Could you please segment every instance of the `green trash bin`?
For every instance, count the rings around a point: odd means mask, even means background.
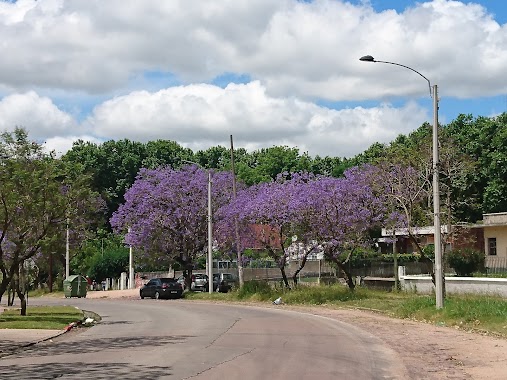
[[[79,298],[86,297],[87,291],[88,281],[84,276],[78,275],[71,275],[64,280],[63,284],[64,288],[64,292],[65,298],[77,297]]]

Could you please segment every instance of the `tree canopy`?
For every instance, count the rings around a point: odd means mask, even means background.
[[[194,165],[189,165],[177,170],[169,168],[143,169],[132,186],[125,195],[125,201],[111,219],[111,224],[118,233],[126,233],[125,242],[135,247],[141,261],[154,262],[161,266],[168,266],[178,262],[184,269],[191,270],[198,256],[203,254],[207,245],[208,183],[208,172]],[[212,173],[212,210],[215,211],[232,198],[232,175],[227,172]]]
[[[0,284],[0,298],[26,262],[47,253],[66,229],[67,221],[71,223],[77,236],[79,231],[84,231],[91,219],[96,219],[95,213],[101,210],[99,196],[90,190],[89,177],[77,174],[74,167],[63,162],[44,152],[41,145],[29,140],[26,131],[17,127],[13,132],[4,132],[0,137],[0,269],[2,276]],[[23,289],[16,289],[23,305],[24,299]]]

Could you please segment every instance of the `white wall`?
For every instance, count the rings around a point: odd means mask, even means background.
[[[486,278],[464,277],[445,277],[445,285],[446,293],[465,293],[484,294],[499,295],[503,297],[507,297],[507,279],[503,278]],[[410,291],[414,291],[425,294],[430,293],[434,291],[434,286],[430,276],[400,276],[400,283],[403,290]]]

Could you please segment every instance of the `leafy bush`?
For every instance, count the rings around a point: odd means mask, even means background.
[[[109,277],[119,277],[121,273],[127,270],[129,263],[129,252],[127,248],[121,247],[117,247],[106,251],[102,254],[98,254],[93,257],[90,267],[87,273],[89,277],[99,282]]]
[[[273,290],[268,282],[262,280],[258,281],[252,280],[254,281],[246,281],[243,286],[239,290],[237,295],[239,299],[243,299],[251,297],[255,295],[258,298],[265,300],[270,299],[271,295],[272,297]]]
[[[485,258],[484,254],[480,252],[473,250],[469,248],[463,249],[458,249],[450,251],[446,255],[446,260],[449,266],[454,269],[459,276],[471,276],[473,272],[479,271],[484,268]]]
[[[376,251],[369,249],[361,249],[355,251],[350,257],[350,268],[359,268],[370,267],[373,261],[377,261],[380,255]],[[340,258],[341,260],[345,260],[348,254],[349,253],[343,253]]]

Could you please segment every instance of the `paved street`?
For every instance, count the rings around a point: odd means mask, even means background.
[[[136,379],[140,378],[163,379],[269,379],[305,378],[334,379],[338,378],[377,379],[407,379],[407,374],[397,355],[374,336],[350,325],[326,318],[284,310],[190,302],[183,300],[165,300],[43,299],[36,302],[56,304],[70,303],[84,310],[96,311],[103,318],[101,323],[78,334],[66,334],[59,338],[34,345],[0,360],[1,379],[88,379]]]

